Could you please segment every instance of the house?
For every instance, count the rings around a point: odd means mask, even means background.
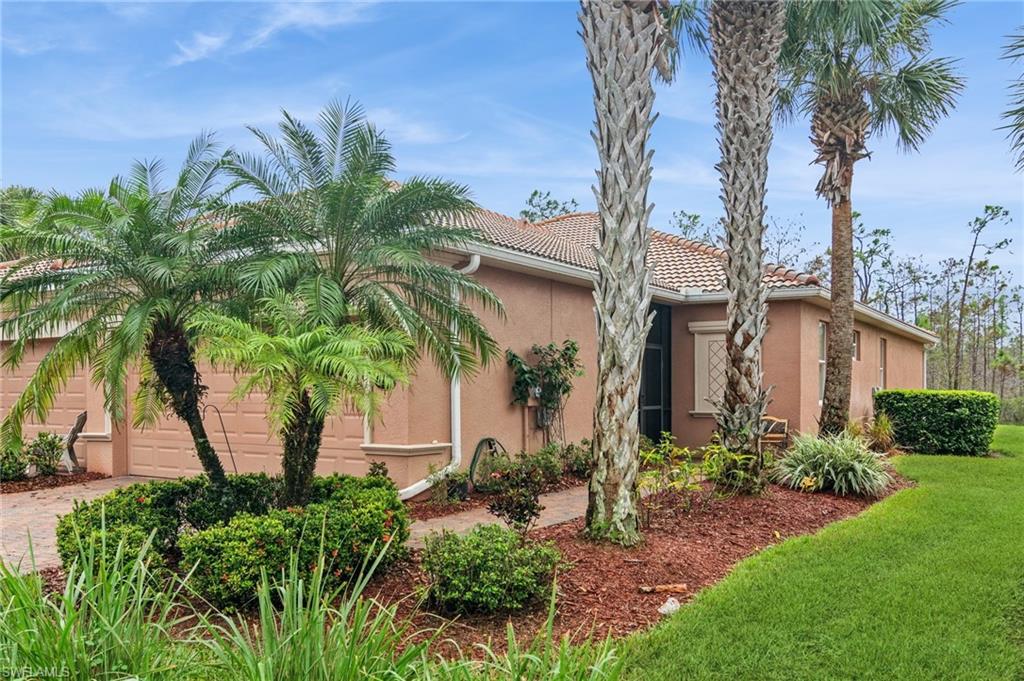
[[[573,213],[534,224],[486,210],[478,210],[470,219],[483,238],[466,252],[445,254],[444,259],[490,287],[505,302],[506,318],[485,311],[482,318],[500,345],[524,356],[532,345],[576,339],[585,370],[566,406],[565,423],[568,440],[591,436],[597,348],[592,289],[595,267],[593,249],[599,219],[595,213]],[[431,465],[442,465],[453,458],[466,466],[481,438],[496,437],[508,450],[535,449],[543,443],[533,409],[511,404],[512,371],[499,361],[475,376],[450,382],[425,359],[410,386],[392,394],[377,423],[367,423],[356,413],[333,419],[325,430],[320,457],[320,472],[365,473],[370,460],[383,461],[401,488],[423,479]],[[641,391],[641,431],[653,438],[670,430],[682,446],[706,444],[714,429],[713,401],[723,390],[725,310],[723,251],[714,247],[652,230],[649,260],[653,268],[655,320],[646,346]],[[829,319],[829,294],[814,277],[777,266],[766,270],[769,325],[763,354],[766,383],[773,386],[768,414],[789,420],[791,430],[815,432],[824,380],[825,342]],[[45,425],[26,426],[27,434],[42,428],[64,432],[83,409],[90,413],[79,451],[91,471],[161,477],[195,474],[201,470],[185,425],[165,418],[155,427],[138,431],[112,421],[104,413],[100,391],[89,384],[84,373],[73,379]],[[926,350],[937,339],[926,331],[861,304],[856,306],[852,417],[868,417],[872,408],[872,390],[884,387],[920,388],[926,385]],[[232,375],[207,369],[207,429],[228,471],[279,471],[280,446],[275,433],[269,432],[263,403],[257,398],[234,404],[227,399],[234,384]],[[53,341],[40,341],[18,371],[1,375],[0,414],[7,409]]]

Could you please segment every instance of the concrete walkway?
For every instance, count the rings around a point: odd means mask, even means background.
[[[565,490],[540,495],[540,501],[544,508],[535,527],[546,527],[578,518],[585,514],[588,498],[588,492],[586,484]],[[498,523],[502,522],[489,513],[485,507],[481,507],[458,513],[421,521],[415,521],[411,527],[409,545],[414,548],[422,548],[424,538],[432,532],[444,529],[462,534],[478,524]]]
[[[18,565],[25,571],[32,569],[29,559],[29,537],[31,543],[37,569],[59,566],[55,532],[58,516],[72,511],[75,500],[89,501],[119,487],[151,479],[137,476],[122,476],[61,487],[0,495],[0,558],[9,564]],[[540,500],[544,508],[537,523],[537,527],[545,527],[574,519],[584,515],[587,503],[587,487],[582,485],[570,489],[541,495]],[[412,523],[409,545],[420,549],[423,545],[423,539],[432,532],[444,529],[462,533],[481,523],[500,522],[484,508],[477,508],[450,515]]]
[[[72,511],[75,499],[87,501],[103,495],[117,488],[144,481],[149,478],[132,476],[121,476],[60,487],[0,495],[0,558],[9,564],[16,565],[20,564],[23,571],[30,571],[29,542],[30,535],[36,567],[41,569],[60,565],[55,534],[58,516]]]

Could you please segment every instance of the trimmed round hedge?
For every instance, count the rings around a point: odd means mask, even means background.
[[[893,421],[895,442],[898,447],[912,452],[930,454],[983,455],[988,453],[1000,412],[1000,400],[992,393],[973,391],[935,390],[880,390],[874,397],[875,412],[884,412]]]
[[[494,524],[476,526],[464,535],[444,531],[427,536],[423,553],[423,568],[429,578],[428,597],[431,603],[443,611],[453,613],[487,613],[516,611],[533,602],[550,597],[555,570],[562,558],[553,543],[533,543],[514,531]]]
[[[183,572],[191,571],[190,585],[202,596],[219,605],[239,605],[252,599],[263,569],[271,576],[286,567],[290,550],[297,552],[301,565],[315,567],[323,553],[329,581],[340,584],[378,555],[384,563],[398,555],[409,535],[409,517],[390,478],[375,476],[360,478],[338,475],[315,478],[310,496],[312,503],[304,507],[278,508],[281,480],[261,474],[229,475],[225,487],[213,487],[205,477],[139,483],[121,488],[88,503],[77,503],[73,511],[59,520],[57,530],[58,550],[66,569],[78,558],[82,543],[107,535],[106,548],[112,555],[121,539],[126,551],[137,552],[152,534],[151,559],[156,565],[178,564]]]

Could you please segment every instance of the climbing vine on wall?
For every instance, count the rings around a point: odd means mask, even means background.
[[[545,442],[550,442],[557,430],[561,441],[565,441],[563,412],[566,400],[572,391],[574,379],[584,374],[582,364],[578,358],[579,346],[575,340],[567,339],[560,346],[553,343],[532,346],[529,355],[531,363],[510,349],[506,351],[506,359],[514,374],[512,394],[514,404],[527,405],[531,397],[535,397],[538,403],[537,418],[537,428],[544,430]]]

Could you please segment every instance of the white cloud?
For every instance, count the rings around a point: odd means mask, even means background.
[[[301,119],[312,120],[328,98],[343,92],[344,83],[340,79],[328,77],[296,82],[287,87],[239,86],[196,97],[185,103],[172,92],[163,97],[138,90],[126,74],[100,83],[90,82],[91,88],[69,89],[53,96],[40,123],[59,133],[79,139],[102,142],[163,139],[193,136],[203,130],[219,130],[223,142],[251,143],[251,137],[243,128],[248,125],[269,126],[280,120],[281,107]]]
[[[296,3],[275,3],[265,14],[263,21],[241,46],[242,51],[250,50],[261,46],[279,32],[292,29],[305,30],[325,29],[360,22],[367,20],[366,11],[371,5],[367,2],[327,3],[306,2]]]
[[[428,122],[417,120],[392,108],[383,107],[367,110],[367,119],[385,134],[386,138],[393,142],[403,142],[411,144],[435,144],[456,142],[462,139],[467,135],[456,135],[448,132]]]
[[[204,59],[221,50],[229,38],[230,34],[209,34],[196,31],[188,42],[175,41],[179,52],[170,59],[169,64],[175,66]]]

